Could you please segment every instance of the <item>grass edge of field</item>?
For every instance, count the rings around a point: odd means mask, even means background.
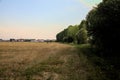
[[[78,50],[78,54],[80,58],[83,58],[81,59],[83,63],[87,69],[88,75],[87,74],[88,78],[87,80],[111,80],[107,75],[105,71],[101,69],[104,69],[109,68],[110,69],[109,65],[108,65],[104,59],[100,57],[95,54],[94,48],[92,48],[90,44],[78,44],[80,45],[76,44],[69,44],[77,48]]]

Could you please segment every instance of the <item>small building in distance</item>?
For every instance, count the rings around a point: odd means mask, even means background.
[[[16,42],[16,39],[11,38],[10,41],[11,42]]]
[[[1,40],[0,38],[0,42],[3,42],[2,38]]]
[[[24,39],[17,39],[17,42],[24,42]]]
[[[44,42],[44,39],[37,39],[37,42]]]

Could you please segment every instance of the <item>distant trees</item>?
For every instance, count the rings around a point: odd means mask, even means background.
[[[67,29],[64,29],[64,30],[57,34],[56,37],[58,42],[64,42],[64,39],[67,35]]]
[[[87,43],[87,34],[86,25],[86,21],[85,20],[81,21],[81,22],[79,26],[79,30],[76,34],[77,45],[78,44],[82,44]]]
[[[71,25],[67,27],[69,28],[65,29],[59,33],[58,33],[56,37],[58,42],[64,42],[73,43],[82,44],[87,42],[87,33],[86,26],[86,22],[87,21],[83,20],[80,25],[73,25],[75,26]]]
[[[79,30],[79,29],[78,25],[73,25],[75,26],[69,25],[71,26],[68,26],[67,36],[72,38],[73,39],[72,43],[73,41],[75,44],[76,40],[76,34]]]
[[[62,41],[65,42],[73,42],[79,44],[83,44],[88,42],[90,43],[92,47],[91,49],[92,53],[96,53],[98,56],[102,57],[102,62],[95,63],[95,64],[99,64],[101,67],[102,65],[101,70],[105,71],[105,75],[107,74],[108,78],[109,76],[111,80],[115,79],[116,80],[120,80],[120,52],[119,48],[120,42],[120,8],[120,0],[103,0],[98,6],[93,8],[88,14],[86,17],[86,20],[81,21],[80,25],[72,26],[70,26],[66,29],[58,34],[59,36],[59,38],[57,35],[57,41],[58,41],[62,42],[58,39],[63,39]],[[109,64],[111,66],[105,66],[102,64],[105,60],[106,61],[105,64]],[[63,38],[60,37],[60,35],[63,37]],[[62,36],[63,34],[66,36]],[[99,59],[95,59],[98,60],[99,62]]]
[[[78,30],[78,26],[76,25],[74,26],[70,25],[70,27],[69,25],[67,29],[65,29],[59,33],[58,33],[56,37],[58,42],[66,42],[70,43],[75,41],[75,35]]]
[[[103,52],[104,55],[108,55],[107,54],[111,55],[115,55],[120,52],[120,51],[116,45],[120,46],[120,27],[119,29],[120,25],[120,0],[103,0],[103,2],[101,2],[98,6],[93,8],[88,14],[86,17],[86,20],[81,21],[80,25],[71,26],[73,25],[68,26],[68,28],[64,30],[57,34],[57,41],[62,42],[69,42],[69,43],[73,42],[78,44],[82,44],[88,42],[88,39],[92,46],[93,45],[98,50],[102,52]]]
[[[119,29],[120,25],[120,0],[103,0],[103,2],[99,4],[96,8],[92,9],[88,14],[86,19],[87,21],[87,28],[89,37],[91,37],[91,44],[96,46],[96,48],[103,52],[105,56],[106,55],[118,55],[115,53],[119,53],[120,51],[116,45],[118,45],[119,47],[120,43],[120,27]]]

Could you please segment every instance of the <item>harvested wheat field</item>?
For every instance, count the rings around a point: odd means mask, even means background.
[[[82,61],[82,58],[80,59],[77,53],[77,49],[75,49],[75,47],[65,44],[55,43],[43,43],[17,42],[1,42],[0,45],[0,80],[87,80],[88,71],[87,73],[86,71],[85,64],[85,60],[80,62],[81,59]]]

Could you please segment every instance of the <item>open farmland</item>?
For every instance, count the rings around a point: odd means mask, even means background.
[[[75,47],[65,44],[55,43],[42,43],[16,42],[1,42],[0,45],[0,80],[88,80],[89,76],[90,78],[91,73],[88,72],[92,72],[92,67],[89,65],[88,65],[86,57],[81,54],[79,58],[78,53],[77,55],[78,51]]]

